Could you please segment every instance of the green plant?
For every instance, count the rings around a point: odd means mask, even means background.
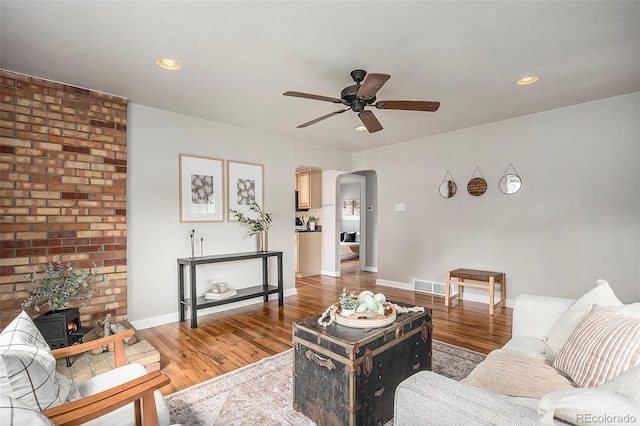
[[[259,205],[255,201],[250,205],[249,210],[258,214],[258,217],[255,219],[250,218],[241,212],[233,209],[230,210],[233,215],[237,218],[239,222],[247,224],[251,227],[250,231],[250,235],[256,234],[262,231],[267,231],[270,229],[272,222],[272,214],[263,212]]]
[[[308,221],[311,222],[317,222],[318,218],[314,217],[316,216],[313,216],[309,217]]]
[[[94,291],[88,284],[98,276],[98,270],[96,266],[88,271],[73,266],[69,260],[64,263],[58,255],[55,264],[51,261],[43,266],[44,276],[34,271],[29,275],[25,276],[36,286],[25,290],[29,293],[29,297],[21,304],[23,309],[33,306],[36,311],[40,312],[40,306],[44,304],[48,304],[51,310],[62,309],[67,308],[72,301],[82,301],[84,308],[93,298]]]
[[[347,289],[343,287],[343,290],[339,298],[339,302],[343,309],[356,309],[356,305],[355,294],[353,290],[351,293],[347,294]]]

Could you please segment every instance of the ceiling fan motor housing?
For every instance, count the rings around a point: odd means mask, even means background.
[[[357,97],[357,94],[361,86],[360,84],[356,84],[344,88],[341,92],[341,98],[346,104],[351,106],[354,111],[358,112],[363,110],[364,106],[372,104],[376,99],[376,97],[362,99]]]
[[[357,69],[358,70],[354,70],[351,72],[351,76],[352,78],[357,84],[363,81],[367,73],[365,70]]]

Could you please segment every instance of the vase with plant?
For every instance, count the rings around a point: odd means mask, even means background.
[[[273,218],[271,213],[265,213],[255,201],[249,205],[249,210],[257,214],[257,218],[251,218],[239,211],[232,209],[229,210],[237,219],[239,222],[250,225],[250,231],[249,235],[252,236],[258,233],[259,239],[259,251],[268,251],[268,231],[271,226]]]
[[[355,297],[355,292],[347,293],[347,289],[343,288],[342,292],[339,298],[339,303],[342,309],[341,311],[341,315],[346,317],[347,316],[355,314],[357,305]]]
[[[67,309],[72,302],[82,302],[82,308],[93,299],[94,291],[89,284],[98,276],[98,268],[94,265],[89,271],[75,267],[68,260],[63,263],[61,257],[57,256],[55,262],[50,262],[43,266],[43,273],[32,272],[27,278],[36,286],[26,289],[29,296],[22,304],[23,309],[31,307],[39,313],[41,305],[47,304],[51,311]]]
[[[310,216],[308,220],[309,226],[309,230],[314,231],[316,228],[317,217],[313,216]]]

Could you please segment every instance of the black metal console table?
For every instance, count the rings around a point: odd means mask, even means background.
[[[185,308],[189,305],[191,314],[191,328],[197,328],[197,310],[210,307],[222,305],[253,298],[263,296],[264,302],[268,302],[270,294],[278,294],[278,306],[283,306],[283,269],[282,251],[263,251],[252,252],[225,254],[191,258],[178,258],[178,276],[179,310],[180,321],[185,321]],[[236,295],[220,300],[213,300],[196,296],[196,269],[197,265],[236,261],[249,259],[262,259],[262,269],[263,281],[261,285],[238,289]],[[270,257],[277,257],[278,275],[278,286],[269,285],[268,261]],[[190,298],[185,299],[184,282],[184,275],[185,265],[190,267]]]

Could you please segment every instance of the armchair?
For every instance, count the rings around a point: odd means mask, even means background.
[[[127,364],[123,339],[135,335],[135,330],[129,330],[96,340],[51,351],[28,315],[23,312],[0,334],[0,395],[11,400],[8,404],[0,405],[0,410],[5,419],[7,406],[27,406],[37,414],[43,414],[55,425],[74,425],[88,423],[92,425],[143,425],[156,426],[170,424],[168,407],[159,389],[170,383],[170,379],[159,371],[149,373],[141,364]],[[55,360],[84,352],[114,342],[115,369],[78,383],[76,389],[67,383],[66,378],[55,372]],[[30,371],[23,367],[23,371],[15,371],[22,362],[12,362],[22,355],[40,365]],[[58,393],[53,396],[45,394],[48,386]],[[19,378],[21,374],[27,377],[28,386]],[[35,396],[28,394],[31,389]]]

